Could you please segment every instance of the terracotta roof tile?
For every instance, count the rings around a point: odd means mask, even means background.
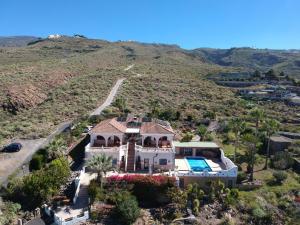
[[[150,133],[167,134],[174,134],[174,133],[171,127],[166,127],[160,124],[153,122],[144,122],[146,123],[142,123],[141,130],[141,134]]]
[[[99,133],[125,133],[126,129],[126,125],[125,127],[122,123],[117,122],[115,118],[111,119],[109,119],[102,121],[98,124],[92,129],[92,132]]]

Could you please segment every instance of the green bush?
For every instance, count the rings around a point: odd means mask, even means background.
[[[135,222],[137,218],[138,218],[140,214],[140,210],[138,206],[138,203],[135,197],[131,195],[121,195],[122,197],[117,199],[116,206],[116,210],[117,214],[124,225],[125,224],[129,225]]]
[[[273,176],[276,182],[276,183],[281,184],[282,184],[284,180],[286,180],[288,176],[286,172],[284,171],[275,171],[274,173],[273,171]]]
[[[36,170],[40,170],[42,167],[44,163],[44,160],[42,155],[36,154],[36,156],[35,154],[30,162],[29,167],[30,171]]]
[[[243,171],[239,171],[237,177],[237,183],[239,184],[243,183],[241,182],[247,179],[247,174]]]
[[[90,197],[92,203],[96,201],[101,201],[105,200],[105,197],[103,189],[101,189],[100,185],[96,180],[92,180],[88,188],[89,197]]]
[[[277,152],[274,156],[271,162],[273,167],[276,169],[281,169],[281,170],[290,168],[293,165],[294,161],[289,152]]]
[[[160,205],[164,204],[168,202],[167,193],[168,189],[175,186],[175,180],[173,177],[161,176],[155,176],[133,175],[127,175],[123,176],[112,176],[107,179],[107,186],[121,186],[126,184],[132,187],[131,189],[132,193],[137,199],[139,203],[145,205],[154,207]]]
[[[181,140],[181,142],[187,142],[191,141],[194,135],[191,133],[188,132],[184,134]]]
[[[15,219],[17,218],[17,214],[21,208],[20,204],[11,202],[2,202],[2,200],[0,197],[0,224],[3,225],[7,225],[12,224]]]
[[[59,192],[59,189],[62,184],[66,183],[68,178],[70,175],[70,170],[69,165],[67,160],[63,158],[59,158],[52,161],[49,166],[40,170],[32,172],[28,175],[21,178],[16,179],[9,183],[6,190],[7,192],[7,196],[11,201],[18,202],[22,205],[22,209],[23,208],[31,210],[41,205]]]

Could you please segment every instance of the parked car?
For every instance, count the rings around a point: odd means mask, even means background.
[[[21,150],[22,146],[22,145],[23,144],[19,143],[14,142],[16,143],[12,143],[4,147],[2,151],[5,152],[17,152]]]

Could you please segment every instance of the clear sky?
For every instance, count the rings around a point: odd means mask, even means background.
[[[258,48],[295,49],[300,49],[300,0],[117,0],[7,0],[0,0],[0,36],[23,35],[31,35],[45,37],[51,34],[61,34],[72,35],[76,33],[92,38],[98,38],[112,41],[123,40],[132,40],[147,42],[177,44],[184,48],[210,47],[221,48],[240,47],[245,46]]]

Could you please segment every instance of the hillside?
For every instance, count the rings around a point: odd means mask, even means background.
[[[36,137],[44,136],[55,126],[61,122],[81,116],[89,112],[102,102],[117,78],[135,76],[131,71],[123,71],[128,65],[135,64],[141,73],[154,71],[159,73],[158,68],[162,69],[177,66],[182,68],[183,73],[190,73],[189,66],[195,66],[205,73],[221,69],[221,67],[205,63],[201,57],[191,55],[187,52],[175,46],[143,44],[131,42],[121,42],[111,43],[106,41],[67,37],[56,39],[43,39],[25,47],[15,48],[0,48],[0,90],[0,103],[1,107],[0,114],[0,135],[5,139],[17,137]],[[172,75],[172,70],[168,76],[178,76],[177,74]]]
[[[40,39],[40,38],[32,36],[19,36],[1,37],[0,35],[0,47],[23,47],[25,46],[29,43]]]
[[[293,77],[300,78],[300,50],[282,50],[262,49],[242,48],[220,49],[199,48],[191,51],[198,56],[203,57],[209,62],[217,64],[221,66],[226,66],[237,67],[242,70],[249,71],[260,70],[262,73],[272,68],[276,71],[280,72],[282,71],[286,74]]]
[[[120,96],[124,97],[131,112],[136,113],[149,113],[150,100],[157,100],[163,109],[172,109],[180,111],[183,119],[190,117],[201,117],[208,111],[212,111],[221,117],[243,114],[245,110],[245,104],[239,99],[235,97],[234,92],[227,88],[221,87],[204,78],[209,73],[229,72],[235,70],[237,65],[243,65],[236,62],[225,66],[213,60],[212,53],[208,55],[199,50],[185,50],[175,45],[153,44],[147,44],[135,42],[112,42],[74,37],[63,37],[56,39],[41,39],[23,47],[0,48],[0,107],[0,136],[5,140],[17,137],[43,137],[59,123],[85,115],[97,107],[104,99],[118,78],[123,77],[127,78],[120,92]],[[265,108],[273,115],[281,120],[294,117],[298,108],[289,109],[283,104],[266,103]],[[134,64],[133,68],[128,71],[123,71],[127,67]]]

